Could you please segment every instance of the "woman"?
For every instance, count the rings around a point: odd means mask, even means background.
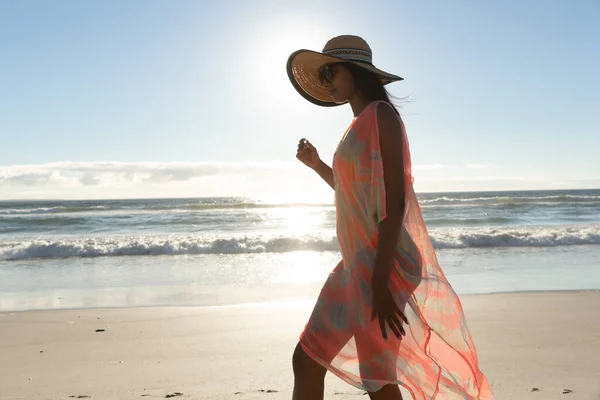
[[[399,384],[415,399],[494,399],[488,383],[479,369],[477,355],[465,321],[460,301],[441,270],[426,229],[412,184],[410,153],[403,122],[383,86],[403,79],[373,66],[371,49],[362,38],[354,36],[340,36],[330,40],[321,53],[307,50],[296,51],[289,57],[287,68],[291,83],[304,98],[320,106],[334,106],[349,103],[355,117],[338,145],[331,168],[321,161],[314,146],[303,138],[298,145],[297,158],[315,171],[334,189],[338,237],[342,260],[328,277],[293,355],[294,383],[293,400],[322,400],[326,370],[330,371],[349,383],[368,392],[371,399],[402,399]]]

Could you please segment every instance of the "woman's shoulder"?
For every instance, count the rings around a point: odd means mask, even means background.
[[[386,118],[391,116],[395,118],[399,118],[399,115],[394,105],[387,101],[383,100],[377,100],[369,103],[361,113],[357,119],[360,119],[364,121],[377,119],[382,116]]]
[[[381,100],[371,102],[359,116],[354,125],[355,129],[360,136],[370,137],[372,131],[377,130],[382,123],[387,125],[397,123],[401,120],[395,108],[391,103]]]

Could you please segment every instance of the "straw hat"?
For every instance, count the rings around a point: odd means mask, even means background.
[[[319,72],[322,66],[332,63],[343,62],[350,62],[360,67],[373,72],[379,76],[383,85],[402,80],[404,78],[383,71],[374,66],[372,62],[372,51],[366,41],[359,36],[344,35],[333,38],[327,42],[322,52],[318,52],[304,49],[298,50],[291,54],[287,63],[287,72],[292,84],[299,93],[312,103],[322,106],[336,106],[340,104],[334,102],[329,93],[329,89],[319,81]]]

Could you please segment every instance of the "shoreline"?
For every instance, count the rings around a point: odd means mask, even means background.
[[[0,315],[11,313],[16,313],[66,311],[91,310],[117,310],[140,309],[175,309],[179,308],[190,309],[228,309],[245,308],[268,307],[277,307],[307,305],[312,306],[316,300],[319,291],[316,291],[314,296],[306,296],[286,299],[263,301],[246,301],[232,303],[216,304],[161,304],[110,306],[102,306],[51,308],[25,309],[0,309]],[[465,298],[478,297],[487,297],[508,295],[529,294],[546,294],[593,293],[600,293],[600,288],[596,289],[589,289],[541,290],[526,290],[506,291],[458,294],[461,301]],[[322,284],[308,285],[319,290]]]

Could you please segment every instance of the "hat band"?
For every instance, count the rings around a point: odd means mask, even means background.
[[[355,61],[364,62],[372,64],[372,53],[369,51],[357,49],[339,48],[341,49],[334,49],[324,50],[323,53],[324,54],[343,59],[350,61]]]

